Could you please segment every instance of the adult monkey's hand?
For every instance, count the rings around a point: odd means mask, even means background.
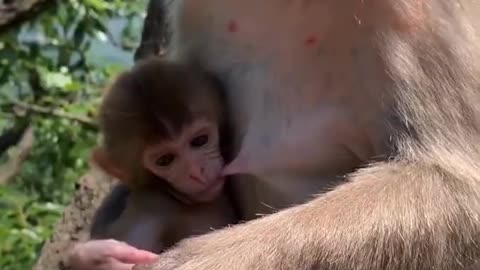
[[[93,240],[83,243],[77,244],[72,250],[69,257],[69,264],[73,270],[131,270],[134,264],[150,262],[158,256],[147,251],[140,250],[128,245],[125,243],[114,240]]]

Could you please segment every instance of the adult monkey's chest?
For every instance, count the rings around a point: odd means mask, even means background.
[[[258,180],[237,179],[242,197],[255,213],[262,204],[280,208],[303,201],[333,181],[337,180],[337,176],[348,172],[375,153],[380,145],[378,138],[371,139],[380,125],[374,116],[381,108],[361,105],[373,103],[371,99],[376,97],[364,89],[375,87],[375,81],[367,81],[370,85],[359,85],[361,77],[365,76],[364,63],[352,56],[352,51],[365,49],[368,45],[355,40],[355,32],[349,28],[349,21],[339,27],[343,34],[327,32],[331,19],[320,2],[309,4],[305,1],[252,0],[236,1],[214,0],[200,1],[186,0],[176,4],[177,13],[173,43],[178,57],[193,58],[225,83],[235,134],[235,149],[237,157],[229,168],[233,172],[254,175]],[[354,108],[362,108],[361,114]]]

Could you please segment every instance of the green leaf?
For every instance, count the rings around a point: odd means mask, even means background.
[[[85,4],[99,11],[102,11],[108,8],[109,6],[107,2],[99,0],[83,0]]]
[[[45,87],[50,88],[55,87],[60,88],[64,88],[68,85],[72,83],[72,78],[68,75],[62,73],[54,72],[48,72],[44,74],[44,77]]]
[[[12,28],[0,37],[0,91],[25,102],[48,108],[60,108],[69,114],[80,116],[91,115],[98,107],[102,90],[105,85],[131,64],[134,46],[138,43],[145,9],[147,1],[101,0],[65,0],[58,3],[16,29]],[[22,164],[18,174],[9,185],[0,187],[0,270],[31,269],[40,251],[43,242],[49,237],[65,206],[71,199],[74,189],[74,184],[88,169],[88,157],[92,147],[96,144],[97,135],[96,131],[88,129],[78,122],[46,114],[28,113],[28,121],[34,128],[34,144],[27,158]],[[7,102],[0,97],[0,131],[26,119],[13,114],[11,106],[3,105]],[[110,32],[119,42],[124,34],[124,48],[116,48],[109,39]],[[0,162],[5,162],[7,154],[0,156]]]

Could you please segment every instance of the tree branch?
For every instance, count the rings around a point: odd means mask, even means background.
[[[6,97],[9,103],[13,105],[33,113],[50,115],[78,122],[88,127],[93,129],[97,129],[97,124],[91,118],[79,116],[71,114],[66,113],[58,109],[54,108],[49,108],[27,103],[14,99],[10,97]]]
[[[11,26],[16,23],[20,23],[26,20],[30,19],[31,15],[34,15],[42,10],[39,8],[49,4],[55,3],[55,0],[15,0],[10,3],[0,4],[0,31],[10,27]]]
[[[163,0],[150,0],[148,5],[146,18],[145,18],[140,45],[135,52],[134,57],[135,61],[148,57],[152,55],[161,55],[165,54],[166,45],[170,36],[167,23],[165,19],[165,1]],[[168,6],[172,1],[166,3]]]
[[[11,157],[9,159],[6,163],[0,166],[0,185],[4,185],[9,183],[13,177],[19,173],[21,166],[23,162],[28,156],[31,151],[33,145],[34,139],[32,127],[28,127],[23,134],[18,145],[18,151]]]
[[[67,262],[68,256],[68,252],[76,243],[85,241],[89,239],[89,232],[90,224],[96,210],[110,190],[115,181],[93,168],[89,173],[80,179],[77,184],[75,193],[71,202],[65,209],[62,217],[57,224],[51,237],[44,245],[42,249],[41,255],[32,270],[72,270]]]
[[[6,130],[1,134],[0,135],[0,155],[4,153],[7,149],[14,145],[18,144],[22,137],[28,127],[28,122],[26,121],[19,121],[11,128]],[[2,117],[1,113],[0,117]]]

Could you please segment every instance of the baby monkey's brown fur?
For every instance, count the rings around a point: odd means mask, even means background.
[[[151,251],[158,252],[187,236],[204,233],[213,228],[219,228],[237,221],[230,201],[223,190],[224,179],[221,175],[223,159],[220,149],[220,135],[225,127],[225,113],[220,89],[211,79],[192,66],[170,63],[157,58],[150,58],[139,63],[130,70],[120,75],[105,95],[99,114],[103,145],[93,150],[92,161],[109,174],[119,179],[128,188],[126,204],[121,206],[118,199],[107,198],[95,217],[91,232],[92,238],[114,238]],[[122,212],[115,217],[109,212]],[[114,191],[109,197],[116,196]]]
[[[219,127],[223,129],[224,113],[221,94],[211,81],[192,67],[171,63],[155,58],[150,58],[139,63],[131,70],[120,75],[107,92],[100,108],[99,117],[101,129],[104,139],[103,146],[94,151],[93,158],[104,169],[108,168],[108,172],[122,180],[131,188],[140,187],[150,183],[151,172],[142,166],[142,153],[146,147],[159,141],[175,138],[180,134],[185,126],[190,124],[196,119],[204,117],[213,122],[220,123]]]

